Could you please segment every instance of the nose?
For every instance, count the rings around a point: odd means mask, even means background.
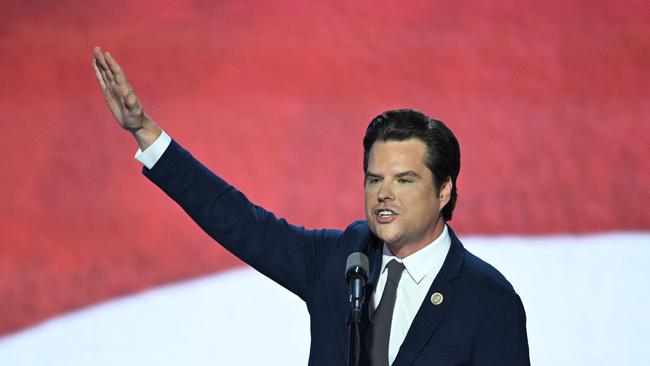
[[[383,182],[385,183],[382,183],[377,193],[379,202],[383,202],[387,200],[392,200],[394,199],[394,195],[391,188],[387,182]]]

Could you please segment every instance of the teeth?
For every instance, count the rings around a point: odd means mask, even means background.
[[[382,210],[379,212],[379,216],[384,217],[386,217],[394,215],[395,214],[391,211],[387,210]]]

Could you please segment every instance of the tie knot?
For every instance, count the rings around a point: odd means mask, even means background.
[[[388,281],[391,281],[397,284],[399,281],[402,273],[405,268],[404,264],[393,259],[386,266],[388,271],[387,278]]]

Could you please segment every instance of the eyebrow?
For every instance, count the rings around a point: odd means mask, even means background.
[[[400,178],[409,177],[420,178],[421,176],[417,173],[415,171],[409,170],[410,171],[400,172],[396,174],[395,173],[395,178]],[[380,175],[375,173],[370,172],[366,172],[365,177],[368,178],[381,178],[384,177]]]
[[[419,178],[420,176],[419,174],[414,171],[410,171],[412,170],[408,171],[402,172],[396,174],[395,177],[397,178],[412,177]]]

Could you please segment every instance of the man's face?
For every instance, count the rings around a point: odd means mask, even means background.
[[[451,181],[445,182],[439,192],[435,189],[432,172],[423,164],[427,146],[419,139],[414,138],[403,141],[391,141],[375,142],[369,152],[365,183],[365,199],[366,217],[370,230],[386,243],[395,256],[403,258],[422,248],[437,238],[444,228],[444,222],[440,216],[440,212],[449,199],[451,188]]]

